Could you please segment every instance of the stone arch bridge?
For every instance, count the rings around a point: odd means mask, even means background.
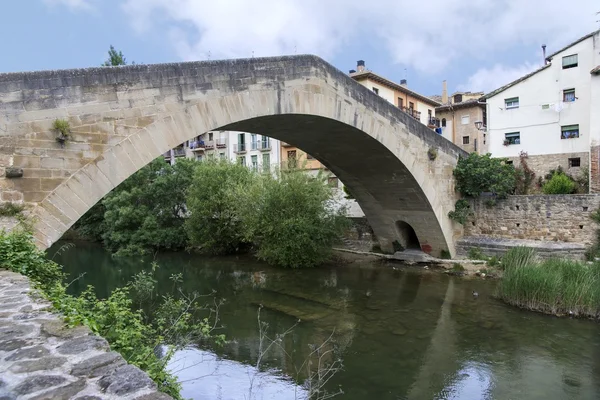
[[[133,173],[178,144],[210,130],[233,130],[263,134],[297,146],[317,158],[349,188],[362,208],[384,250],[391,250],[394,239],[405,244],[416,236],[422,249],[437,256],[442,249],[454,253],[454,238],[462,232],[446,217],[456,201],[452,171],[463,151],[318,57],[298,56],[81,69],[0,74],[0,200],[26,203],[34,222],[36,240],[41,248],[49,247],[94,204]],[[73,134],[62,147],[51,127],[55,119],[68,119]],[[437,157],[431,161],[427,155],[430,148],[437,148]]]

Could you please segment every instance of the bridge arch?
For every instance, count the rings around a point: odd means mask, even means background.
[[[7,181],[1,190],[32,204],[36,239],[42,248],[50,246],[95,203],[129,176],[157,157],[187,140],[211,130],[231,130],[262,134],[296,145],[318,159],[344,182],[359,203],[384,249],[391,250],[393,241],[400,239],[396,221],[403,221],[413,228],[422,248],[437,255],[444,249],[454,252],[454,226],[447,216],[455,201],[452,171],[462,150],[315,56],[295,56],[280,58],[203,62],[15,74],[0,74],[0,111],[8,121],[3,128],[17,138],[10,155],[14,165],[24,167],[24,178]],[[52,139],[51,125],[55,118],[69,119],[73,138],[62,149]],[[57,171],[58,177],[44,178],[43,164]],[[436,160],[429,160],[428,150],[433,147],[438,150]]]

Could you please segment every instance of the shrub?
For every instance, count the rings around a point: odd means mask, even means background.
[[[520,154],[520,166],[515,169],[515,194],[522,195],[528,194],[530,190],[535,179],[535,174],[531,168],[528,165],[527,161],[528,155],[526,152],[522,151]]]
[[[6,202],[1,204],[0,205],[0,217],[14,217],[18,216],[22,213],[24,209],[23,205],[10,202]]]
[[[463,196],[472,197],[479,197],[482,192],[490,192],[502,198],[513,192],[515,188],[515,171],[513,165],[507,164],[504,159],[496,158],[492,158],[490,154],[482,155],[476,153],[472,153],[467,157],[461,157],[453,173],[456,179],[456,188]]]
[[[442,251],[441,249],[441,254],[440,258],[443,259],[448,259],[448,260],[452,258],[450,252],[447,250],[443,249]]]
[[[448,215],[449,218],[463,225],[467,222],[468,218],[471,214],[469,202],[463,199],[459,199],[455,204],[455,210],[449,212]]]
[[[468,255],[469,259],[474,260],[487,260],[487,258],[479,247],[473,247],[469,249]]]
[[[542,188],[543,193],[548,194],[569,194],[574,192],[575,188],[575,184],[572,179],[563,173],[554,173],[550,180],[545,183]]]

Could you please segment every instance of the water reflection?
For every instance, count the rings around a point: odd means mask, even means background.
[[[493,298],[494,281],[465,281],[430,272],[394,269],[387,265],[356,263],[345,266],[301,271],[273,269],[244,257],[206,258],[184,254],[164,254],[158,256],[160,289],[167,291],[173,289],[168,277],[173,273],[182,272],[184,290],[206,293],[216,290],[218,297],[228,300],[221,310],[224,332],[231,341],[225,347],[212,349],[201,346],[178,353],[172,364],[184,384],[184,396],[196,399],[243,399],[248,389],[248,375],[260,377],[255,398],[271,399],[301,398],[307,394],[299,390],[308,374],[303,364],[314,347],[326,341],[334,333],[324,350],[330,351],[329,362],[341,357],[345,367],[328,382],[330,392],[343,387],[343,399],[550,399],[598,399],[600,376],[600,328],[596,322],[558,319],[521,311],[505,306]],[[79,246],[55,258],[74,276],[85,270],[86,276],[70,288],[76,292],[93,283],[102,297],[127,281],[133,274],[150,265],[139,260],[115,260],[96,246]],[[255,368],[260,346],[257,312],[260,306],[262,320],[268,323],[268,336],[273,337],[297,324],[292,332],[266,354],[260,371]],[[481,295],[475,300],[471,294],[474,289]]]

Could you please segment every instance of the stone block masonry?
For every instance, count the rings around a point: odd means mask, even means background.
[[[542,195],[510,196],[506,199],[498,200],[494,206],[489,206],[485,203],[490,198],[481,198],[471,201],[471,206],[473,214],[465,226],[465,236],[472,237],[486,237],[574,243],[589,246],[595,241],[597,228],[600,228],[590,217],[591,213],[597,210],[600,206],[600,195],[591,194],[589,195]]]
[[[564,153],[556,154],[534,155],[529,155],[526,160],[528,165],[536,174],[535,181],[536,183],[539,177],[544,178],[551,170],[555,170],[560,167],[568,174],[575,178],[582,176],[583,172],[590,167],[590,153],[586,152],[578,153]],[[509,160],[512,161],[515,167],[520,166],[520,157],[509,157]],[[591,167],[593,176],[598,176],[594,172],[595,164],[593,158]],[[592,184],[592,194],[599,191],[595,190]]]
[[[155,384],[145,373],[136,367],[128,364],[118,353],[111,351],[106,340],[93,334],[85,327],[67,328],[59,315],[50,312],[50,304],[40,299],[32,292],[27,277],[11,272],[0,270],[0,399],[23,399],[30,400],[53,399],[72,399],[89,400],[114,399],[167,400],[172,398],[157,391]]]

